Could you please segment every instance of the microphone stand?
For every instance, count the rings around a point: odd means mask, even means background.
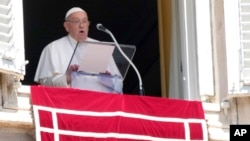
[[[142,81],[141,76],[138,70],[134,64],[127,56],[122,50],[120,46],[112,33],[112,32],[105,28],[100,24],[97,24],[97,29],[104,32],[109,34],[113,40],[115,44],[118,48],[119,51],[124,57],[131,65],[135,71],[138,77],[139,81],[139,92],[141,96],[144,95],[144,91]]]
[[[77,43],[75,47],[70,60],[65,73],[67,73],[67,71],[69,68],[75,53],[78,45],[79,43],[79,41],[77,41]]]

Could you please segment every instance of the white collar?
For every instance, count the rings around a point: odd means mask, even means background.
[[[75,46],[77,43],[77,42],[72,36],[68,34],[68,39],[71,45],[71,46]]]

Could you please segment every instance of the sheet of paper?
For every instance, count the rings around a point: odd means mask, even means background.
[[[79,65],[80,65],[78,71],[88,72],[91,73],[95,73],[106,72],[107,68],[112,56],[112,54],[114,50],[115,46],[106,44],[98,43],[88,43],[86,50],[86,52],[83,57]]]

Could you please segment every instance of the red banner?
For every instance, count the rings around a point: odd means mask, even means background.
[[[40,86],[31,86],[31,90],[33,109],[35,117],[36,135],[37,141],[141,141],[159,141],[174,140],[178,141],[187,140],[207,140],[207,131],[206,122],[204,117],[204,113],[201,102],[197,101],[190,101],[143,96],[125,95],[105,93],[67,88],[56,88]]]

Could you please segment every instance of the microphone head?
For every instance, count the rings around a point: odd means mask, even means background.
[[[97,24],[96,25],[97,30],[98,29],[102,26],[104,26],[100,23],[99,23]]]
[[[96,27],[98,30],[106,32],[106,28],[101,24],[99,22],[96,26]]]

